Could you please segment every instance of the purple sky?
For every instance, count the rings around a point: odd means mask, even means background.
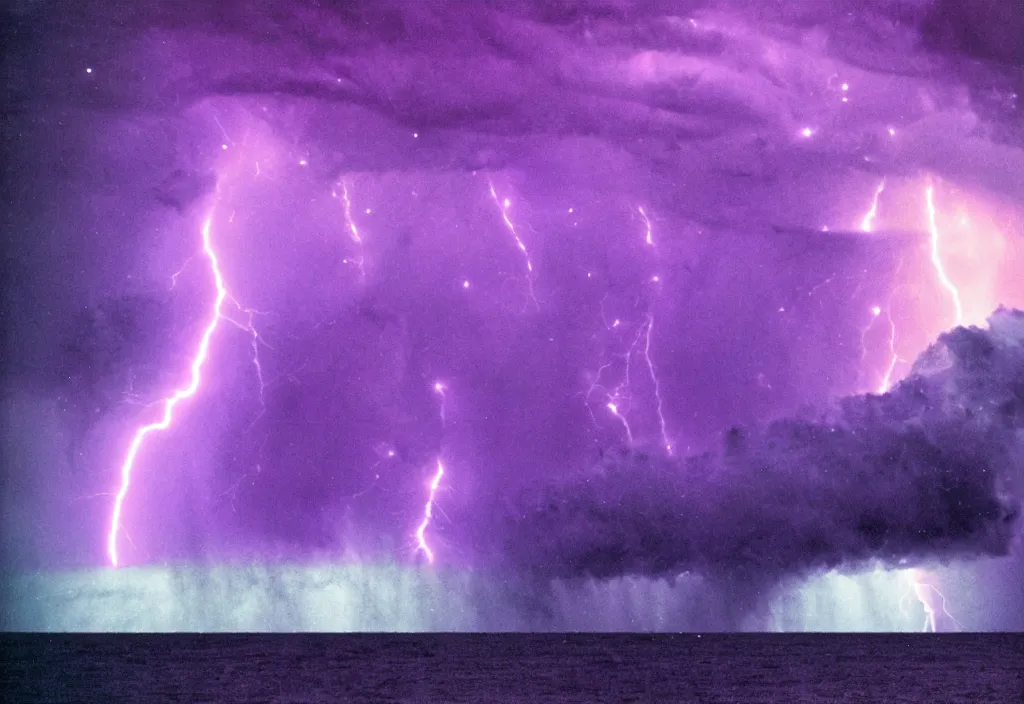
[[[944,241],[940,259],[968,323],[981,324],[998,304],[1023,307],[1024,165],[1020,4],[876,0],[818,3],[502,0],[491,2],[23,2],[8,12],[4,41],[4,409],[3,560],[10,567],[105,565],[107,532],[121,465],[136,427],[159,418],[159,401],[184,384],[216,292],[200,234],[207,217],[230,299],[214,335],[198,393],[177,406],[171,430],[148,436],[134,468],[118,542],[126,563],[262,557],[423,560],[415,539],[438,458],[446,469],[425,536],[441,564],[470,565],[491,561],[502,511],[517,515],[519,495],[583,474],[624,446],[648,452],[661,467],[693,469],[679,457],[719,450],[729,429],[827,408],[839,397],[879,390],[888,369],[898,381],[929,342],[956,322],[952,297],[935,268],[924,190],[932,182]],[[759,476],[715,466],[686,488],[715,509]],[[651,522],[626,507],[617,474],[596,500]],[[783,491],[763,489],[756,516],[785,510]],[[861,227],[883,177],[885,183],[871,228]],[[899,492],[879,480],[880,498]]]

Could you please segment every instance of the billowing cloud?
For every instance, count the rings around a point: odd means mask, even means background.
[[[712,575],[744,574],[769,578],[840,567],[853,568],[874,560],[894,567],[929,559],[1008,554],[1019,514],[1019,496],[1010,492],[1023,467],[1019,435],[1024,426],[1024,312],[1001,310],[991,318],[989,330],[961,327],[944,335],[918,359],[912,374],[888,394],[847,397],[825,416],[780,419],[761,427],[730,430],[720,451],[676,461],[632,450],[611,454],[592,472],[555,483],[525,499],[505,528],[505,549],[515,562],[544,574],[561,577],[643,575],[662,576],[694,571]]]

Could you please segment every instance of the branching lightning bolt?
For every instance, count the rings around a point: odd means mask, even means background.
[[[589,399],[597,389],[603,391],[607,399],[605,406],[609,411],[622,425],[627,437],[628,444],[632,446],[634,442],[634,434],[627,418],[628,408],[623,407],[623,402],[629,403],[629,398],[622,395],[623,390],[628,391],[630,387],[631,365],[631,358],[636,346],[644,333],[644,327],[640,328],[631,346],[621,357],[625,362],[624,380],[611,391],[601,384],[601,377],[605,370],[612,366],[612,362],[607,363],[600,367],[593,382],[587,392],[585,398],[589,410]],[[610,325],[605,319],[602,299],[601,317],[606,329],[610,331],[619,329],[621,322],[617,317]]]
[[[366,274],[365,267],[365,260],[363,246],[363,240],[352,216],[352,206],[347,184],[343,179],[340,184],[341,188],[340,197],[342,200],[346,227],[349,231],[350,237],[353,242],[357,246],[358,252],[355,262],[361,276],[365,278]],[[333,195],[338,198],[340,196],[336,188]]]
[[[668,435],[660,384],[651,355],[651,345],[654,322],[654,314],[648,311],[643,332],[644,342],[643,355],[654,389],[656,405],[656,413],[658,418],[661,441],[665,450],[669,455],[673,455],[673,447]],[[651,221],[642,205],[636,207],[645,224],[645,243],[650,247],[654,247]],[[660,276],[654,275],[650,280],[656,283],[660,282]]]
[[[662,445],[670,455],[673,451],[673,445],[668,436],[659,381],[650,352],[653,323],[653,315],[648,313],[629,347],[621,357],[625,364],[623,382],[610,390],[601,384],[601,376],[613,363],[609,362],[601,366],[585,395],[588,411],[591,398],[596,391],[601,391],[607,399],[605,406],[609,411],[622,425],[630,446],[634,443],[635,437],[631,426],[626,416],[629,409],[623,406],[623,402],[629,402],[629,397],[622,394],[628,393],[631,386],[632,364],[633,355],[639,355],[643,358],[654,388],[657,414]],[[605,324],[608,331],[619,327],[620,322],[617,318],[612,324]]]
[[[445,471],[440,458],[437,458],[437,468],[429,487],[429,493],[428,500],[425,507],[423,519],[416,531],[417,545],[427,558],[428,562],[432,564],[434,561],[434,555],[425,538],[425,532],[432,519],[436,493]]]
[[[590,406],[590,399],[596,391],[600,390],[606,397],[605,407],[622,425],[627,437],[627,441],[631,446],[634,441],[632,430],[625,415],[626,410],[621,407],[622,401],[627,400],[620,395],[621,389],[628,384],[621,384],[611,391],[601,384],[602,374],[614,363],[608,362],[600,367],[596,373],[592,382],[584,397],[584,403],[595,425],[598,423]],[[616,320],[614,326],[618,325],[620,321]]]
[[[247,471],[240,475],[220,496],[221,499],[230,497],[230,504],[232,512],[236,512],[236,501],[238,492],[241,487],[242,481],[247,478],[252,477],[249,485],[255,485],[256,479],[262,472],[262,468],[261,464],[256,464],[253,471]]]
[[[119,563],[117,541],[123,507],[130,485],[135,461],[147,436],[153,432],[166,430],[172,422],[174,409],[180,402],[193,396],[198,390],[201,380],[201,371],[209,355],[209,349],[212,337],[223,317],[222,306],[228,295],[219,266],[217,255],[213,248],[210,235],[212,218],[207,218],[202,227],[202,238],[203,252],[209,261],[216,288],[216,294],[212,308],[212,316],[203,333],[196,353],[190,366],[190,380],[188,385],[176,391],[163,401],[164,409],[160,420],[142,427],[135,433],[120,472],[121,482],[115,498],[107,541],[107,550],[112,566],[117,567]]]
[[[259,354],[259,346],[264,345],[271,349],[259,334],[254,324],[254,317],[262,312],[254,309],[242,307],[230,294],[227,298],[239,311],[247,316],[246,323],[241,323],[228,316],[223,316],[224,319],[250,335],[253,355],[252,362],[255,369],[259,386],[259,395],[261,407],[265,409],[265,402],[264,395],[266,387],[263,370]]]
[[[939,597],[941,613],[960,630],[964,629],[963,625],[951,614],[947,607],[947,601],[945,596],[941,591],[931,584],[923,581],[918,570],[912,570],[910,575],[911,585],[907,593],[900,599],[899,608],[902,615],[909,617],[904,605],[907,598],[911,593],[921,605],[925,616],[922,628],[922,632],[934,633],[938,631],[937,613],[935,608],[929,599],[929,595],[933,594]]]
[[[439,456],[436,462],[436,471],[429,486],[428,498],[424,510],[424,516],[415,533],[418,550],[423,552],[430,564],[434,563],[434,554],[426,540],[425,533],[430,524],[433,517],[433,509],[438,488],[445,473],[443,464]],[[439,396],[440,402],[439,412],[443,427],[446,423],[446,395],[447,387],[441,382],[435,382],[432,389]]]
[[[925,193],[930,241],[930,257],[933,268],[940,283],[949,293],[954,303],[957,325],[963,324],[963,312],[959,290],[946,274],[941,258],[941,244],[934,199],[934,184],[929,180],[926,186]],[[923,581],[920,574],[916,570],[911,572],[912,592],[924,609],[925,615],[924,632],[933,632],[937,631],[936,610],[926,597],[929,590],[941,598],[942,613],[958,626],[963,628],[947,609],[945,596],[934,586]],[[890,362],[877,389],[878,393],[886,393],[891,388],[896,365],[900,360],[896,347],[896,325],[890,310],[886,312],[890,328],[889,343]],[[862,220],[861,229],[866,232],[870,232],[878,211],[878,200],[885,186],[884,179],[876,189],[871,208]],[[882,311],[877,306],[871,310],[876,319]]]
[[[896,351],[896,325],[889,310],[886,314],[890,329],[889,344],[890,361],[876,390],[880,394],[884,394],[890,389],[895,368],[900,359]],[[867,350],[865,338],[873,327],[876,320],[883,314],[880,306],[873,306],[871,310],[872,316],[871,322],[861,332],[861,363],[865,361]]]
[[[596,419],[590,407],[590,400],[595,391],[600,390],[606,396],[605,408],[622,424],[628,443],[633,446],[635,437],[627,416],[630,409],[624,406],[623,402],[629,403],[629,397],[622,394],[631,394],[631,367],[634,354],[642,357],[652,384],[655,400],[655,411],[658,421],[659,433],[662,446],[669,455],[673,454],[674,448],[668,433],[660,382],[651,354],[651,350],[654,322],[654,314],[648,310],[632,342],[623,354],[617,356],[625,361],[624,378],[614,389],[610,390],[601,383],[602,374],[614,363],[610,361],[599,368],[585,396],[585,403],[596,426]],[[637,211],[641,216],[645,225],[644,240],[649,247],[654,247],[654,242],[650,218],[643,206],[637,206]],[[618,330],[623,322],[617,317],[610,324],[605,314],[604,305],[607,298],[607,293],[600,304],[600,318],[606,330],[610,332]],[[654,274],[649,281],[660,284],[660,277]]]
[[[643,354],[654,388],[656,403],[656,408],[661,436],[662,443],[666,451],[670,456],[673,452],[673,448],[671,442],[668,437],[665,417],[663,410],[663,400],[661,394],[659,382],[650,353],[651,339],[654,321],[653,315],[648,312],[646,323],[645,342]]]
[[[931,247],[931,261],[937,277],[942,285],[950,294],[954,305],[956,318],[955,322],[958,326],[963,324],[963,310],[959,290],[946,274],[942,261],[940,236],[934,199],[934,185],[929,178],[925,191],[925,196]],[[914,594],[920,602],[925,610],[926,618],[923,630],[927,632],[936,632],[935,610],[927,600],[924,593],[929,589],[939,595],[941,599],[943,613],[959,625],[946,608],[946,598],[938,589],[931,585],[922,582],[915,573],[913,586]]]
[[[941,284],[949,292],[954,304],[956,313],[956,325],[963,325],[963,311],[959,292],[957,288],[948,277],[943,266],[940,250],[940,235],[937,223],[936,210],[934,202],[934,186],[930,181],[925,190],[928,218],[928,224],[931,241],[931,261]]]
[[[925,621],[921,631],[935,633],[937,630],[936,617],[936,613],[935,609],[927,598],[927,592],[931,592],[935,594],[940,598],[942,613],[954,623],[960,630],[964,630],[962,624],[948,611],[946,598],[942,592],[932,585],[915,579],[913,586],[913,590],[916,597],[921,604],[925,612]]]
[[[879,387],[878,392],[883,394],[888,392],[891,387],[892,382],[892,378],[896,365],[900,360],[895,348],[896,338],[896,326],[890,312],[888,316],[890,327],[889,350],[891,357],[890,361]]]

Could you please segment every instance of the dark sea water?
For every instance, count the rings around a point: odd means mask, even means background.
[[[1019,702],[1024,701],[1024,634],[953,635],[445,635],[3,635],[3,673],[0,689],[4,702],[409,702]]]

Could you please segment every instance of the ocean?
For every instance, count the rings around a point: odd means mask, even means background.
[[[182,702],[231,704],[241,702],[309,703],[544,702],[975,702],[989,704],[1024,701],[1024,634],[657,634],[444,634],[410,635],[353,634],[81,635],[3,634],[0,638],[4,655],[1,688],[5,702]]]

